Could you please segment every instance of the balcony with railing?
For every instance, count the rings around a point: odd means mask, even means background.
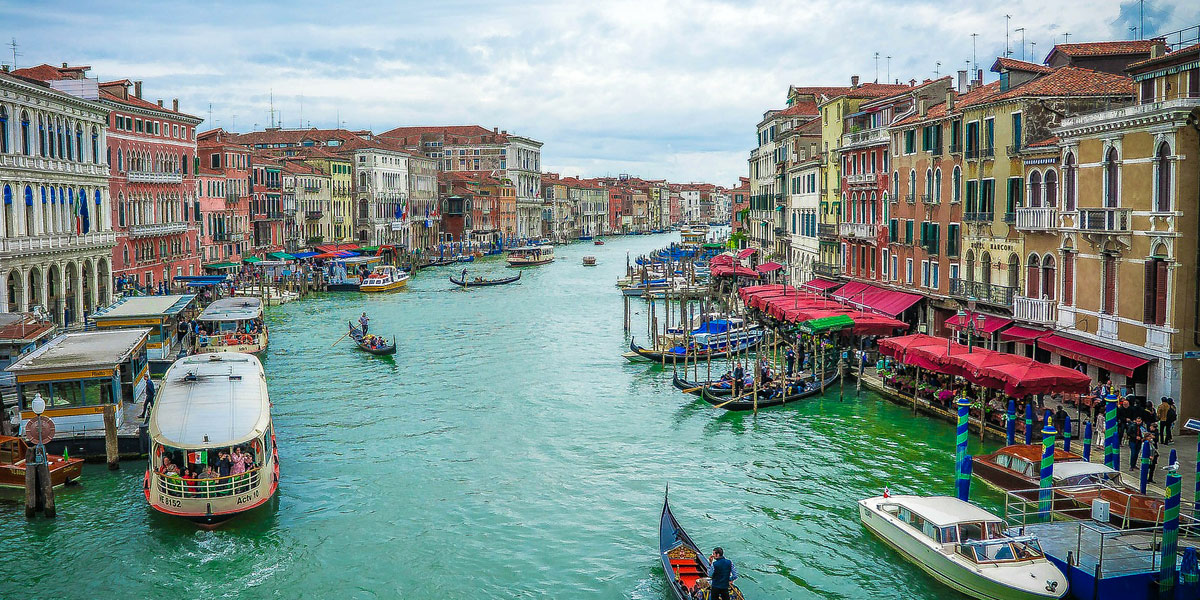
[[[1131,232],[1131,208],[1080,208],[1077,226],[1080,231],[1120,234]]]
[[[1058,212],[1056,207],[1019,207],[1016,212],[1016,220],[1015,224],[1017,229],[1023,231],[1041,231],[1046,232],[1053,231],[1057,226],[1057,218]]]
[[[841,237],[845,238],[870,241],[876,240],[879,226],[871,223],[860,223],[848,222],[839,224],[839,230]]]
[[[876,181],[876,173],[862,173],[860,174],[848,175],[846,178],[847,183],[852,185],[861,184],[874,184]]]
[[[211,237],[214,242],[227,242],[232,241],[232,234],[225,232],[216,232],[211,234]]]
[[[907,194],[906,193],[905,198],[906,203],[911,205],[915,205],[916,201],[916,196],[913,194]]]
[[[1039,299],[1016,295],[1013,300],[1013,315],[1015,319],[1032,323],[1047,325],[1054,324],[1057,320],[1057,301],[1049,299]]]
[[[878,127],[860,131],[843,134],[841,144],[842,148],[847,148],[853,146],[862,146],[888,142],[889,134],[887,127]]]
[[[826,223],[818,223],[817,230],[818,237],[830,240],[836,240],[838,237],[838,227],[836,224]]]
[[[1007,307],[1012,305],[1017,288],[976,281],[972,281],[956,278],[951,278],[950,295],[967,299],[973,299],[988,304]]]
[[[1067,117],[1062,120],[1061,127],[1066,128],[1094,125],[1113,122],[1118,122],[1128,119],[1143,117],[1161,112],[1171,111],[1190,112],[1200,105],[1200,97],[1181,97],[1174,99],[1140,104],[1109,110],[1085,113],[1077,116]]]
[[[940,144],[936,144],[930,151],[931,156],[936,157],[940,157],[943,153],[943,146]]]
[[[975,211],[971,212],[963,212],[963,221],[968,222],[990,222],[993,217],[993,212],[982,212]]]
[[[822,262],[819,261],[813,264],[813,272],[817,275],[831,278],[841,276],[841,267],[837,264]]]
[[[963,152],[963,148],[961,144],[951,143],[948,150],[950,154],[959,154]]]
[[[1006,149],[1008,156],[1012,157],[1016,157],[1026,148],[1022,144],[1019,143],[1015,144],[1007,145]]]
[[[132,238],[141,238],[163,236],[183,233],[187,231],[187,223],[183,222],[167,223],[147,224],[133,225],[129,227],[129,236]]]
[[[927,194],[921,194],[921,202],[926,205],[932,205],[938,203],[933,195]]]
[[[71,234],[43,234],[35,236],[0,238],[0,254],[12,252],[34,252],[60,250],[82,249],[98,247],[112,247],[116,241],[116,233],[111,231],[105,231],[79,235]]]
[[[323,216],[323,212],[319,210],[306,210],[305,213],[305,220],[320,220]]]
[[[1003,217],[1003,221],[1008,224],[1014,224],[1016,220],[1016,212],[1006,212]]]
[[[177,173],[164,173],[141,171],[127,171],[126,174],[127,181],[131,182],[148,183],[182,183],[182,175]]]
[[[285,213],[281,211],[266,211],[266,220],[280,220],[285,218]]]

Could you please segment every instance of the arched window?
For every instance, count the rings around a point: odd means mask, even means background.
[[[68,144],[68,134],[66,130],[66,126],[62,120],[55,118],[55,129],[58,147],[58,159],[64,159],[68,158],[67,154]]]
[[[122,173],[124,169],[122,149],[118,148],[117,153],[117,171]]]
[[[1029,190],[1029,206],[1034,207],[1040,207],[1042,203],[1041,198],[1041,173],[1036,170],[1030,173],[1028,182]]]
[[[22,153],[27,156],[31,155],[31,145],[29,128],[30,124],[28,113],[22,110],[21,122]]]
[[[898,198],[899,194],[899,187],[898,172],[893,171],[892,176],[892,198]]]
[[[916,194],[916,178],[915,169],[910,169],[908,187],[908,201],[914,201]]]
[[[98,141],[99,135],[99,131],[97,127],[93,125],[91,134],[92,146],[92,155],[94,164],[100,164],[100,157]]]
[[[932,199],[933,195],[933,174],[931,169],[927,169],[925,179],[925,185],[924,198]]]
[[[46,138],[46,130],[42,115],[38,114],[39,156],[44,157],[47,157]]]
[[[1057,206],[1058,187],[1057,182],[1057,173],[1053,170],[1047,170],[1044,175],[1044,205],[1050,207]]]
[[[1171,178],[1170,147],[1166,142],[1159,145],[1155,158],[1155,186],[1156,190],[1155,201],[1155,210],[1159,212],[1167,212],[1171,210]]]
[[[1019,289],[1020,273],[1020,261],[1019,256],[1014,253],[1009,256],[1007,268],[1008,287],[1014,290]]]
[[[952,201],[956,203],[961,202],[962,184],[961,168],[959,166],[955,166],[952,175]]]
[[[0,106],[0,153],[5,153],[9,152],[9,148],[8,119],[8,114],[7,110],[4,106]]]
[[[979,281],[986,285],[990,285],[991,281],[991,260],[990,253],[985,251],[981,253],[979,261],[980,274]]]
[[[1076,208],[1076,167],[1074,153],[1068,153],[1064,162],[1064,210],[1073,212]]]
[[[1040,259],[1036,253],[1031,253],[1027,260],[1026,287],[1025,296],[1029,298],[1038,298],[1040,293],[1040,284],[1041,280],[1040,269]]]
[[[75,141],[76,145],[75,152],[78,162],[85,162],[85,159],[83,147],[83,131],[81,125],[77,123],[75,133]]]
[[[117,208],[118,206],[118,222],[119,226],[124,227],[126,226],[126,205],[125,205],[123,193],[119,194]]]
[[[938,203],[942,202],[942,173],[939,166],[934,172],[934,201]]]
[[[969,282],[975,282],[975,267],[974,254],[973,250],[967,250],[964,263],[966,279]]]
[[[1050,300],[1055,299],[1056,266],[1054,256],[1048,253],[1044,257],[1042,263],[1041,292],[1042,298]]]
[[[1105,179],[1104,196],[1104,206],[1108,208],[1114,208],[1119,206],[1119,156],[1115,148],[1110,147],[1105,157],[1104,166]]]

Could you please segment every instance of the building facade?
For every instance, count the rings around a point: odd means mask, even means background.
[[[230,135],[220,128],[198,134],[197,151],[200,160],[197,172],[201,217],[200,239],[206,265],[226,265],[239,263],[249,248],[251,180],[251,156],[249,148],[230,142]]]
[[[41,306],[56,323],[67,325],[79,322],[85,314],[112,301],[112,250],[116,242],[108,190],[107,135],[108,109],[98,102],[99,91],[95,80],[81,80],[63,84],[0,72],[0,312],[26,312]]]

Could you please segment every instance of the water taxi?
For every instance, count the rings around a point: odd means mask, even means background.
[[[363,278],[369,274],[376,266],[382,264],[383,258],[379,256],[352,256],[346,258],[334,259],[327,268],[327,290],[332,291],[358,291]]]
[[[582,264],[585,266],[593,266],[597,265],[595,256],[584,256],[582,259]]]
[[[165,375],[149,419],[150,457],[144,480],[144,496],[152,508],[165,514],[182,517],[202,525],[215,525],[236,515],[261,506],[273,497],[279,484],[278,456],[264,371],[258,359],[248,354],[226,352],[188,356],[174,363]]]
[[[263,309],[261,299],[252,297],[236,297],[216,300],[207,307],[199,316],[201,332],[197,339],[196,353],[224,352],[258,353],[266,349],[269,339],[267,328],[263,316]]]
[[[509,250],[506,260],[510,266],[516,267],[546,264],[554,261],[554,247],[548,244],[542,244],[540,245],[532,245],[515,248]]]
[[[890,497],[886,495],[858,501],[860,518],[866,528],[914,564],[945,585],[970,597],[989,600],[1024,600],[1061,598],[1068,592],[1067,578],[1043,553],[1035,536],[1007,536],[1002,519],[970,503],[946,496],[927,497],[903,495]]]
[[[367,277],[363,279],[359,286],[359,291],[369,293],[394,291],[405,287],[410,276],[407,272],[390,265],[382,265],[376,267]]]
[[[26,484],[26,460],[32,457],[24,441],[19,438],[10,436],[0,436],[0,488],[24,489]],[[52,485],[56,487],[76,481],[80,478],[84,460],[80,458],[65,458],[59,455],[47,454],[46,457]]]

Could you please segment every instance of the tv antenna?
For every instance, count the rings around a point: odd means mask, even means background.
[[[14,38],[10,38],[12,39],[8,45],[12,51],[13,58],[12,67],[14,71],[17,67],[17,57],[23,55],[23,53],[19,53],[17,49],[18,49],[19,45]]]

